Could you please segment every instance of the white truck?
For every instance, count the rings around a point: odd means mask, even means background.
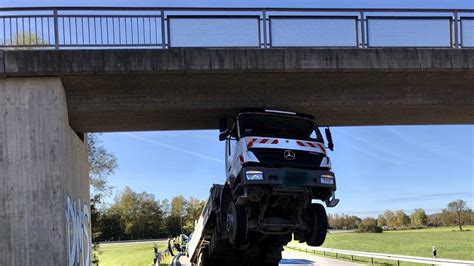
[[[189,244],[189,252],[192,263],[203,265],[278,265],[283,247],[293,238],[312,246],[321,246],[325,239],[328,225],[325,208],[314,200],[323,200],[329,208],[337,205],[339,200],[335,198],[336,184],[335,176],[331,169],[331,162],[322,136],[312,115],[274,110],[248,109],[242,111],[233,119],[231,124],[224,118],[220,120],[220,140],[225,142],[225,169],[227,178],[224,185],[214,185],[211,189],[211,194],[198,222]],[[325,129],[328,150],[333,150],[334,146],[329,128]]]

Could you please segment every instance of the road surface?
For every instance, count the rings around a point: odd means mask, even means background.
[[[333,259],[309,254],[302,252],[295,251],[289,250],[285,250],[283,253],[283,258],[279,265],[285,266],[290,265],[306,265],[331,266],[335,265],[339,266],[344,266],[359,265],[354,263]]]
[[[359,265],[354,263],[323,257],[317,256],[312,255],[301,252],[286,250],[283,253],[283,258],[279,265],[284,266],[296,265],[300,266],[304,265],[309,266],[348,266]],[[185,256],[178,256],[173,260],[172,266],[191,266],[189,259]]]

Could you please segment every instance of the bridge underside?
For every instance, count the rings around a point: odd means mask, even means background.
[[[30,77],[59,76],[65,87],[70,126],[77,132],[191,129],[205,129],[216,128],[219,116],[235,114],[242,107],[264,107],[312,113],[316,116],[321,125],[341,126],[364,125],[441,124],[474,124],[474,49],[409,49],[405,48],[355,49],[299,49],[178,49],[156,50],[115,50],[5,51],[4,56],[6,77]]]

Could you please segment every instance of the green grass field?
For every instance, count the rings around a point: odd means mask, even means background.
[[[460,232],[457,227],[445,227],[398,231],[387,231],[380,234],[372,233],[338,233],[328,234],[323,247],[347,250],[386,253],[401,255],[408,255],[426,257],[431,257],[432,245],[436,246],[438,250],[438,258],[458,259],[467,260],[474,260],[474,226],[466,226],[462,229],[470,231]],[[306,246],[307,245],[293,242],[295,244]],[[401,263],[404,265],[410,265],[407,263]]]
[[[324,247],[348,250],[374,252],[426,257],[430,257],[432,246],[435,245],[438,249],[438,257],[453,259],[474,260],[474,226],[467,226],[463,228],[470,231],[459,232],[457,227],[445,227],[400,231],[388,231],[381,234],[363,233],[338,233],[328,234],[325,242]],[[154,242],[147,243],[107,244],[100,244],[99,266],[148,266],[152,265],[154,255],[153,246]],[[394,264],[394,262],[375,260],[376,264],[381,265],[387,265]],[[166,247],[166,242],[158,242],[158,247],[159,251],[163,251]],[[172,261],[169,255],[160,265],[168,265]],[[355,258],[361,263],[367,262],[367,259]],[[414,265],[416,264],[400,263],[403,265]],[[292,244],[306,245],[295,242]],[[350,259],[346,255],[345,259]]]
[[[114,244],[100,244],[99,263],[100,266],[150,266],[153,264],[154,252],[154,243],[158,243],[158,249],[161,253],[166,247],[166,242],[148,242],[146,243],[130,243],[124,244],[120,243]],[[168,265],[171,261],[171,256],[167,256],[159,265]]]

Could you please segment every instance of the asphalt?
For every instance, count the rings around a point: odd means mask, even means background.
[[[285,250],[283,253],[283,258],[279,265],[284,266],[296,265],[300,266],[304,265],[309,266],[345,266],[360,265],[358,264],[349,262],[323,257],[307,254],[300,252]],[[173,261],[172,266],[191,266],[191,264],[186,256],[177,255]]]
[[[313,255],[295,251],[285,250],[283,253],[283,258],[279,265],[304,265],[311,266],[315,265],[322,266],[339,266],[360,265],[358,264],[344,261],[323,257]]]

